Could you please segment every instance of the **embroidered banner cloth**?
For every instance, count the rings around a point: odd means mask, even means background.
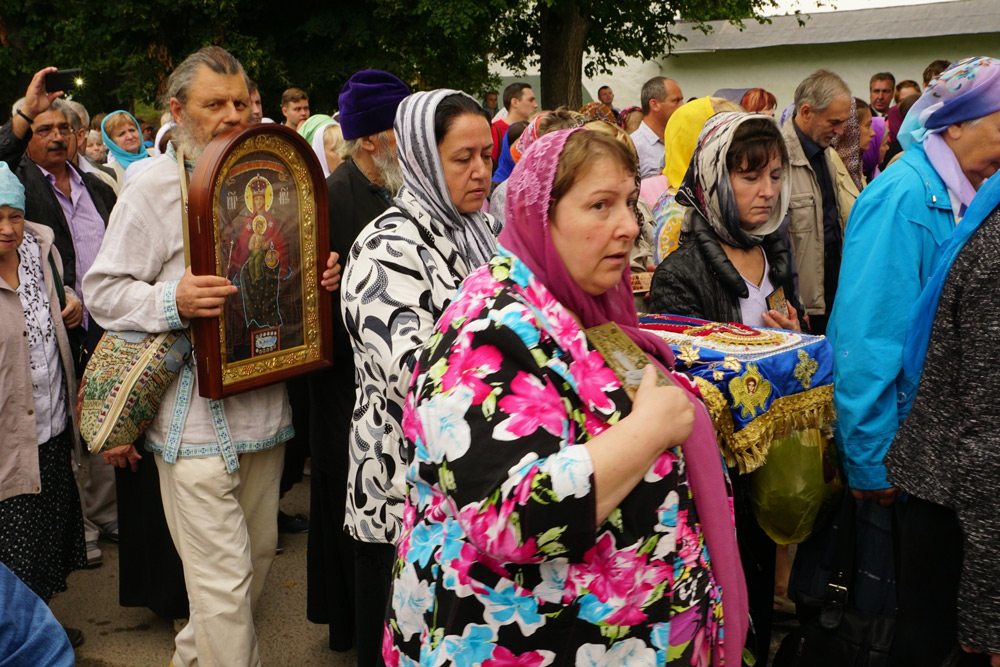
[[[754,470],[763,464],[772,441],[800,430],[825,427],[833,421],[833,350],[826,337],[772,329],[761,329],[735,323],[724,324],[671,315],[640,315],[640,326],[662,337],[672,346],[678,369],[695,377],[715,424],[720,445],[728,465],[737,467],[742,474]]]

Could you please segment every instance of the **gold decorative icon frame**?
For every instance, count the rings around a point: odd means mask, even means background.
[[[279,382],[332,365],[331,298],[319,283],[329,252],[326,185],[320,166],[309,145],[297,133],[275,123],[233,128],[215,137],[204,150],[192,175],[189,198],[187,249],[193,274],[226,276],[239,290],[228,298],[221,317],[194,319],[193,324],[200,394],[213,400]]]

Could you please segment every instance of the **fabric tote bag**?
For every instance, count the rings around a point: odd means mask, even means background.
[[[158,411],[162,397],[191,355],[191,342],[185,331],[176,330],[156,334],[130,331],[105,333],[87,364],[78,390],[77,411],[81,436],[92,453],[98,452],[133,443],[146,429]]]

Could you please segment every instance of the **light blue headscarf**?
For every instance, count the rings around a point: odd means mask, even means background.
[[[0,161],[0,206],[9,206],[23,212],[25,208],[25,191],[23,185],[19,180],[11,171],[7,163]]]
[[[974,57],[957,61],[938,77],[930,82],[921,96],[909,110],[898,133],[898,140],[905,151],[914,142],[924,142],[928,135],[942,132],[948,126],[988,115],[1000,110],[1000,60],[987,57]]]
[[[134,162],[142,159],[148,157],[142,139],[139,123],[129,112],[122,110],[118,110],[107,115],[101,123],[101,128],[102,140],[116,160],[126,169]],[[131,153],[126,151],[120,147],[110,138],[105,129],[108,121],[118,114],[125,114],[135,125],[137,131],[140,131],[140,144],[138,153]]]
[[[1000,111],[1000,60],[987,57],[975,57],[957,61],[938,77],[932,80],[907,114],[898,133],[898,139],[905,152],[914,142],[922,143],[928,159],[951,193],[962,202],[958,217],[963,216],[976,195],[976,191],[963,172],[957,158],[945,141],[942,134],[947,127]]]

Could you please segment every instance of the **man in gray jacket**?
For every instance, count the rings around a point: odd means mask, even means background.
[[[844,228],[847,212],[839,210],[837,172],[834,164],[830,144],[834,137],[843,134],[851,109],[851,93],[841,78],[832,72],[820,69],[800,83],[795,92],[795,116],[781,128],[790,158],[789,173],[791,192],[789,207],[789,234],[799,276],[799,289],[801,302],[806,312],[811,333],[823,335],[835,298],[841,258]]]

